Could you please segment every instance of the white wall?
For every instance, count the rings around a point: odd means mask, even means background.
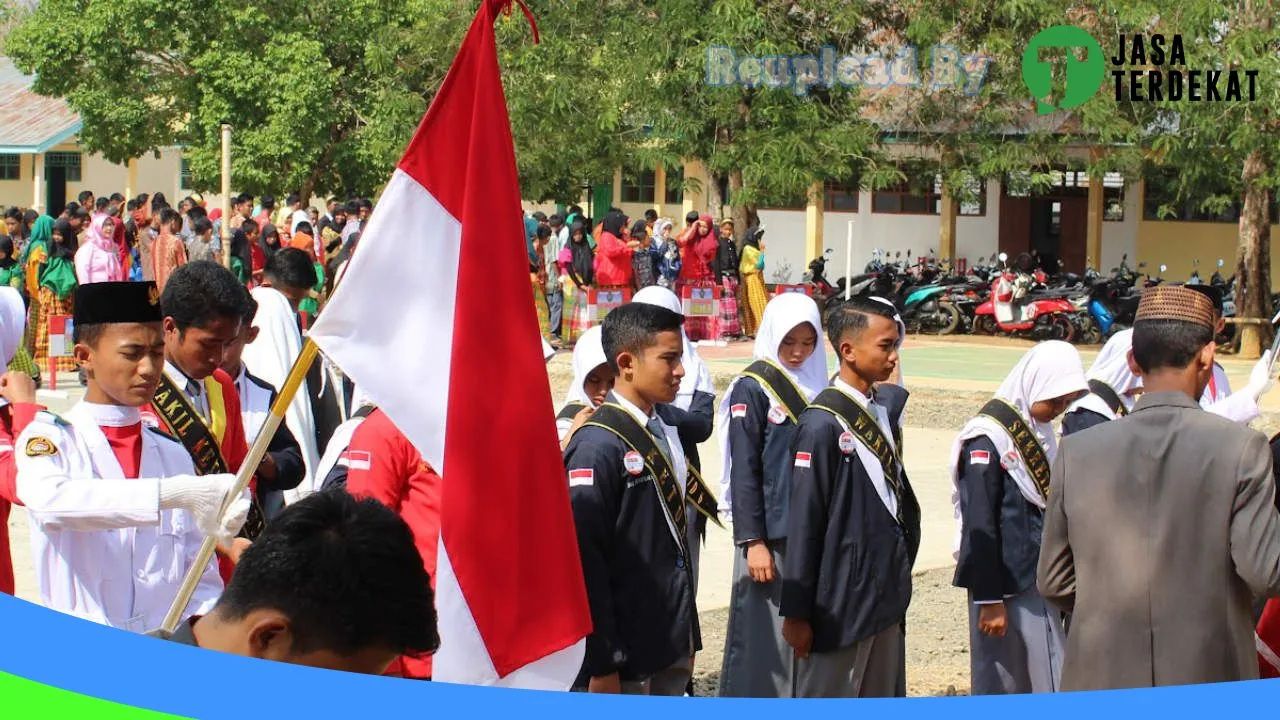
[[[758,210],[759,221],[765,226],[764,241],[765,266],[764,275],[766,283],[798,283],[806,270],[810,258],[805,257],[805,212],[801,210]],[[746,231],[738,231],[739,236]]]
[[[1102,233],[1102,265],[1096,269],[1105,274],[1111,269],[1118,266],[1123,255],[1127,253],[1131,267],[1136,267],[1138,225],[1141,219],[1142,205],[1141,184],[1133,181],[1125,188],[1123,221],[1104,221]]]

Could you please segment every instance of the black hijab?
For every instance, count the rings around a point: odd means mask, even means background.
[[[578,220],[573,223],[570,228],[570,241],[569,245],[572,258],[571,272],[582,285],[591,285],[594,281],[594,252],[590,244],[588,229],[582,221]],[[573,236],[579,232],[583,236],[581,241],[574,240]]]
[[[603,231],[611,234],[618,238],[622,238],[622,231],[626,224],[626,216],[620,212],[610,212],[605,217],[603,221]]]

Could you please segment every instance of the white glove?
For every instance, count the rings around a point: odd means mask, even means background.
[[[1244,390],[1252,395],[1255,399],[1259,398],[1273,386],[1273,378],[1270,371],[1270,366],[1272,351],[1269,349],[1264,352],[1251,371],[1250,379]]]
[[[221,517],[221,507],[236,485],[236,476],[231,474],[214,474],[203,476],[178,476],[160,479],[160,506],[161,510],[182,509],[189,511],[194,517],[200,531],[224,543],[229,543],[244,524],[251,504],[247,490],[233,502],[225,517]]]

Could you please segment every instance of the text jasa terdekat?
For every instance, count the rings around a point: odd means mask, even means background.
[[[1187,69],[1186,58],[1182,36],[1176,33],[1169,39],[1159,33],[1148,36],[1140,34],[1129,36],[1120,34],[1116,54],[1111,58],[1115,97],[1118,101],[1127,98],[1136,101],[1169,101],[1250,102],[1256,100],[1258,70],[1232,69]]]

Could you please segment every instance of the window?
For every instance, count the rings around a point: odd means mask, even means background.
[[[1160,171],[1149,175],[1144,181],[1143,215],[1144,220],[1157,220],[1205,222],[1238,222],[1241,211],[1241,202],[1237,200],[1221,211],[1215,212],[1203,209],[1200,205],[1204,198],[1177,200],[1177,184],[1173,171]],[[1161,206],[1169,206],[1170,214],[1160,213]],[[1210,194],[1228,195],[1230,191],[1224,188],[1223,192]]]
[[[190,165],[190,161],[186,158],[181,158],[180,163],[180,187],[184,189],[192,187],[192,179]]]
[[[20,180],[21,166],[20,162],[21,156],[16,154],[0,154],[0,180]]]
[[[1104,198],[1103,203],[1104,207],[1103,220],[1117,222],[1124,220],[1124,199],[1125,179],[1119,172],[1108,172],[1103,176]]]
[[[964,193],[957,193],[958,208],[957,215],[974,217],[985,216],[987,204],[985,180],[970,176],[966,179]],[[940,176],[935,183],[934,192],[940,196],[942,191]]]
[[[653,203],[655,199],[655,173],[651,170],[644,170],[630,177],[624,170],[622,181],[621,192],[621,201],[632,203]]]
[[[72,152],[50,152],[46,154],[45,163],[46,167],[61,167],[65,168],[65,179],[69,182],[79,182],[82,180],[81,165],[81,157],[80,153]]]
[[[664,204],[682,204],[684,199],[684,191],[682,186],[684,178],[684,168],[666,171],[666,180]]]
[[[841,182],[827,181],[824,190],[824,210],[836,212],[859,212],[859,188],[857,182]]]
[[[940,194],[936,182],[931,191],[925,191],[908,183],[901,184],[874,191],[872,201],[872,211],[876,213],[899,214],[940,214]]]

